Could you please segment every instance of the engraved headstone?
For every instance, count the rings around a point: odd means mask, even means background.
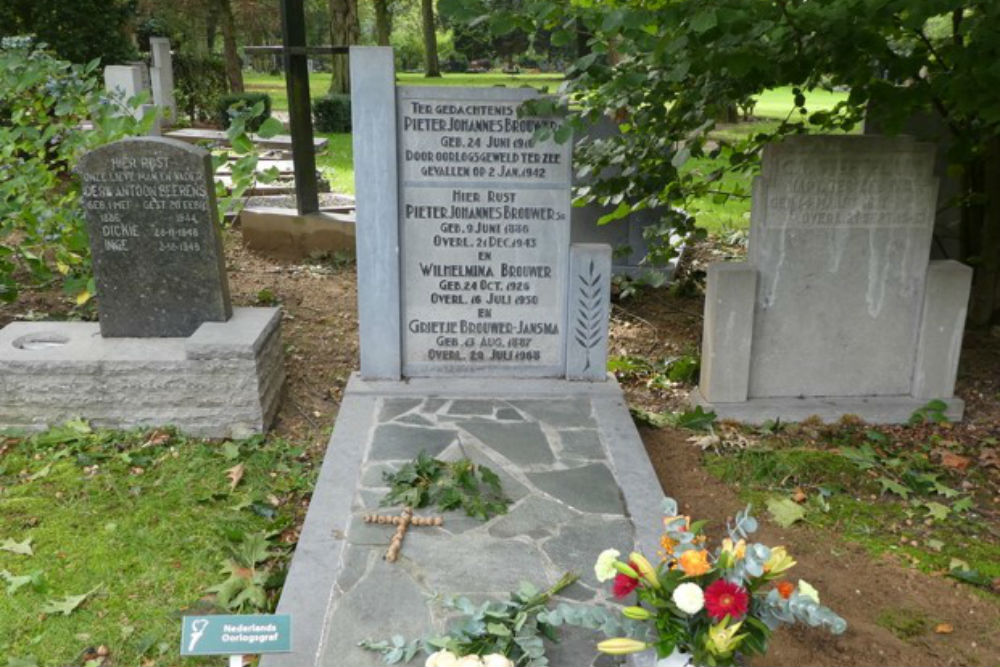
[[[530,89],[395,86],[391,51],[352,49],[355,172],[366,175],[356,184],[359,311],[362,376],[369,379],[434,376],[551,377],[604,381],[612,251],[607,245],[571,243],[570,201],[572,142],[538,138],[536,131],[558,127],[557,117],[531,117],[523,104],[539,94]]]
[[[83,156],[78,166],[98,294],[98,310],[101,334],[106,337],[189,337],[202,323],[227,321],[232,314],[216,208],[210,154],[203,149],[175,140],[160,138],[129,138],[100,147]]]
[[[569,245],[570,177],[570,142],[533,142],[533,132],[540,126],[557,124],[553,119],[519,118],[518,107],[531,93],[498,89],[399,88],[398,109],[401,162],[401,214],[404,336],[403,341],[404,374],[410,376],[465,372],[496,372],[553,376],[563,367]]]
[[[838,400],[847,400],[841,413],[872,409],[871,416],[893,422],[905,417],[926,398],[951,398],[967,299],[970,269],[954,262],[929,262],[938,185],[933,173],[935,146],[904,138],[845,136],[796,138],[765,149],[761,174],[754,182],[751,232],[747,263],[712,266],[707,290],[701,397],[725,411],[727,403],[767,402],[765,418],[788,418],[813,398],[832,417]],[[876,406],[879,398],[898,400],[896,417]],[[927,375],[928,363],[946,358],[948,370]]]

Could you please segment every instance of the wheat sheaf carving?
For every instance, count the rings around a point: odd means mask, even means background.
[[[587,351],[584,372],[591,369],[591,352],[602,340],[602,322],[604,318],[601,295],[602,274],[595,271],[594,260],[590,260],[588,274],[579,274],[578,307],[574,335],[577,343]]]

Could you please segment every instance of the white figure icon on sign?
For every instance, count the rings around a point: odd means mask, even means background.
[[[197,643],[202,637],[209,622],[207,619],[194,619],[191,624],[191,632],[189,644],[187,650],[188,652],[193,651]]]

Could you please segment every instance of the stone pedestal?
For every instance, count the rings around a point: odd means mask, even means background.
[[[192,335],[182,338],[101,338],[97,323],[65,322],[14,322],[0,330],[0,428],[41,430],[81,416],[97,427],[120,429],[171,425],[192,436],[215,438],[244,437],[267,430],[276,412],[284,379],[280,326],[281,314],[278,308],[236,308],[230,321],[203,323]]]
[[[295,209],[281,208],[253,207],[244,209],[239,215],[240,225],[244,241],[249,248],[273,257],[292,259],[299,259],[326,253],[344,252],[355,253],[355,219],[353,215],[321,212],[303,215],[298,214]]]

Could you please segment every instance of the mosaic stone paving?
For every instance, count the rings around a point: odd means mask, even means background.
[[[580,573],[581,581],[563,593],[566,600],[604,600],[606,588],[597,584],[591,567],[599,550],[609,547],[630,550],[634,534],[590,398],[505,400],[489,399],[393,398],[379,398],[352,506],[352,516],[342,537],[346,542],[332,596],[317,664],[330,667],[380,665],[379,657],[355,647],[361,638],[384,638],[397,633],[412,638],[446,627],[446,612],[429,600],[436,595],[465,594],[475,600],[487,595],[503,596],[524,580],[548,586],[569,569]],[[444,514],[445,526],[410,528],[396,564],[382,559],[393,532],[393,526],[363,523],[362,515],[368,511],[393,512],[377,504],[386,491],[382,474],[412,459],[422,450],[445,461],[466,457],[490,467],[499,475],[511,505],[509,512],[484,523],[452,511]],[[553,666],[579,667],[614,664],[608,656],[596,656],[590,633],[572,630],[563,632],[564,641],[548,651]],[[417,514],[433,515],[431,508]]]

